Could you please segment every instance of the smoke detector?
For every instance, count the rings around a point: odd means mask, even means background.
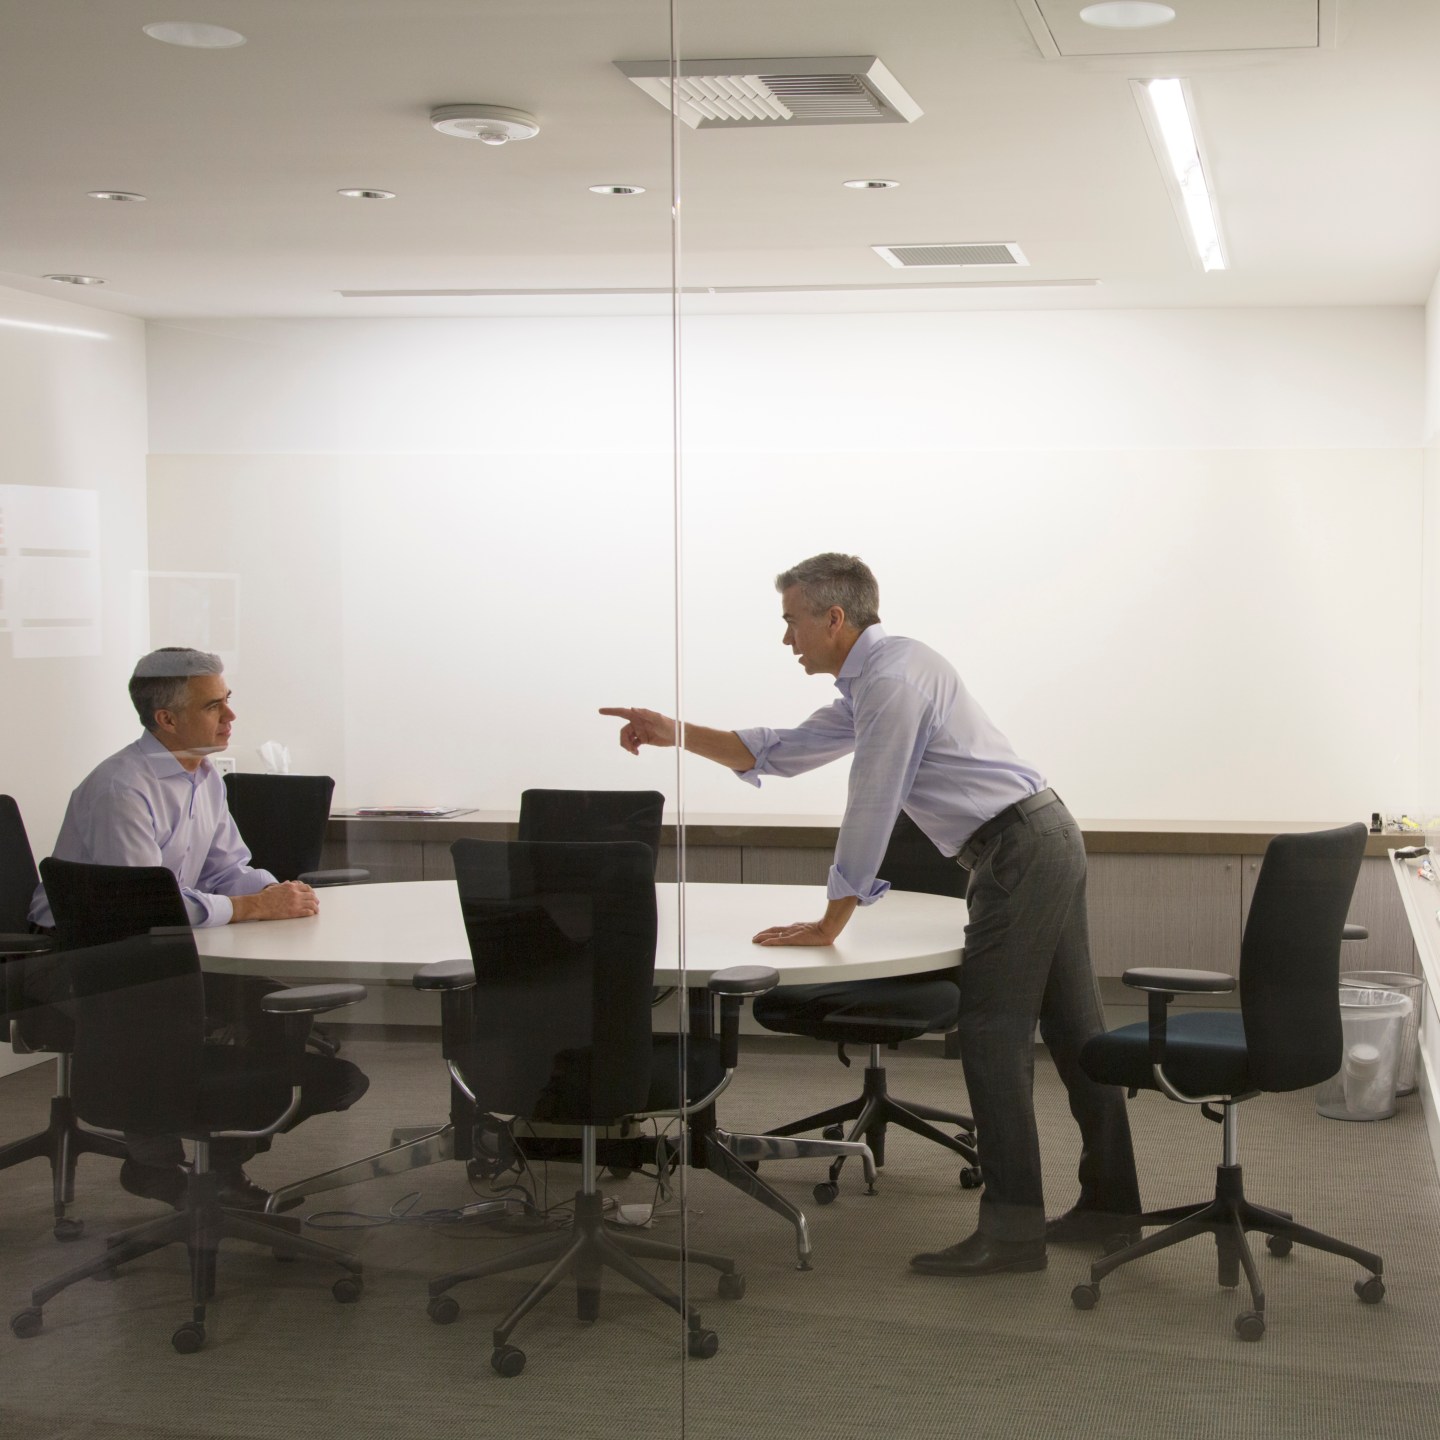
[[[515,140],[529,139],[539,133],[540,125],[533,116],[521,110],[496,105],[463,103],[438,106],[430,112],[430,122],[437,131],[460,138],[479,140],[483,143],[496,146]]]

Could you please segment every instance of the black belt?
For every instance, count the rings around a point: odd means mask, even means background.
[[[1059,802],[1060,798],[1052,788],[1046,788],[1008,806],[973,832],[956,857],[957,863],[967,871],[972,870],[989,841],[1011,826],[1018,823],[1034,811]]]

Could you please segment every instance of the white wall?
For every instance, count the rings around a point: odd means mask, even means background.
[[[1425,399],[1422,519],[1423,528],[1420,753],[1420,802],[1427,820],[1440,816],[1440,275],[1436,278],[1425,308]]]
[[[134,736],[138,728],[124,687],[144,638],[132,625],[133,584],[146,568],[146,414],[144,326],[139,321],[8,289],[0,289],[0,429],[8,458],[0,485],[73,489],[98,492],[100,569],[99,633],[86,654],[16,659],[17,635],[0,631],[0,790],[15,795],[38,858],[49,852],[71,789],[95,763]],[[16,555],[12,544],[0,560],[14,586],[17,565],[31,558]]]
[[[780,649],[773,573],[822,547],[858,550],[880,573],[887,626],[943,648],[1019,746],[1086,817],[1328,819],[1412,804],[1417,791],[1423,322],[1419,309],[732,317],[688,320],[684,334],[684,680],[688,714],[709,724],[788,723],[830,697]],[[524,784],[675,784],[666,757],[627,758],[592,709],[603,703],[672,704],[674,692],[668,322],[653,320],[214,322],[151,326],[151,543],[155,567],[242,574],[241,757],[264,737],[290,742],[298,768],[334,772],[349,802],[448,801],[508,809]],[[833,813],[843,804],[843,766],[755,793],[692,761],[685,796],[692,811]]]

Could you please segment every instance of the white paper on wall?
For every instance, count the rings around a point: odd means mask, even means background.
[[[58,487],[0,485],[0,632],[11,635],[11,651],[16,660],[98,655],[101,647],[100,619],[101,585],[98,493],[92,490]]]

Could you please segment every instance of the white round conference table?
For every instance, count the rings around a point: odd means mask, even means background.
[[[897,891],[857,911],[835,944],[825,947],[760,947],[750,937],[770,926],[820,918],[826,903],[822,887],[690,882],[681,889],[674,884],[657,884],[658,928],[655,982],[664,985],[702,986],[715,971],[741,964],[766,964],[779,971],[781,985],[872,979],[944,969],[959,963],[967,908],[961,899]],[[320,913],[315,917],[198,929],[194,933],[206,969],[219,972],[407,986],[417,970],[431,963],[470,956],[455,882],[451,880],[383,883],[329,888],[320,891]],[[681,937],[683,903],[683,970]]]

